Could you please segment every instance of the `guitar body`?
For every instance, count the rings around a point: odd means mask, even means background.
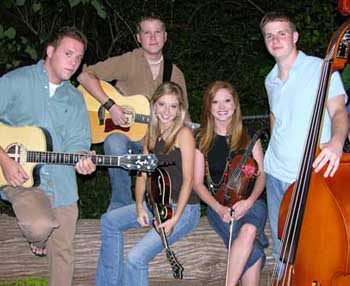
[[[120,133],[128,136],[131,141],[139,141],[145,136],[148,126],[148,120],[150,113],[150,104],[148,98],[142,95],[123,96],[110,84],[104,81],[100,81],[101,86],[105,93],[119,105],[133,113],[129,116],[127,116],[128,120],[127,125],[119,126],[114,125],[108,112],[106,110],[101,123],[99,117],[99,111],[101,104],[80,85],[78,88],[82,93],[86,104],[89,116],[91,131],[92,143],[102,143],[108,135],[115,133]],[[137,121],[138,115],[139,115],[146,120],[141,122]]]
[[[2,134],[0,142],[0,146],[7,152],[9,156],[17,162],[21,164],[23,168],[30,178],[23,184],[23,187],[30,187],[39,185],[40,183],[39,170],[41,166],[36,163],[32,163],[26,162],[26,159],[21,155],[22,151],[27,148],[32,150],[43,151],[49,151],[50,147],[47,143],[48,141],[49,135],[40,128],[34,126],[16,127],[8,126],[0,123],[0,134]],[[7,182],[1,170],[0,173],[0,186],[7,185]]]

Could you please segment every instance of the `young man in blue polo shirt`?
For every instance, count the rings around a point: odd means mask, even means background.
[[[295,25],[287,15],[279,12],[270,12],[263,17],[260,26],[268,52],[274,57],[276,64],[267,76],[265,82],[270,108],[271,138],[265,155],[264,164],[266,175],[266,184],[268,208],[273,240],[273,254],[277,262],[279,256],[280,242],[277,237],[278,214],[281,200],[289,185],[296,180],[303,153],[304,143],[306,138],[320,79],[323,60],[310,56],[297,49],[297,43],[299,36]],[[313,164],[314,170],[318,172],[326,165],[325,177],[333,176],[338,168],[342,151],[348,128],[348,121],[345,107],[346,95],[339,73],[335,72],[332,76],[328,97],[327,105],[321,138],[321,151]]]
[[[45,60],[40,60],[37,64],[20,68],[6,74],[0,78],[0,122],[13,126],[21,126],[32,125],[47,129],[52,139],[53,151],[70,153],[87,152],[90,147],[90,129],[86,107],[82,96],[71,84],[69,80],[78,68],[83,57],[87,44],[86,37],[74,28],[62,28],[47,45]],[[73,242],[78,214],[77,202],[78,198],[76,176],[75,171],[81,174],[91,174],[96,168],[90,158],[81,159],[75,166],[55,165],[44,165],[40,170],[40,183],[38,187],[25,188],[21,185],[28,180],[29,176],[21,165],[10,158],[0,144],[0,167],[8,184],[0,187],[1,197],[11,202],[21,231],[30,244],[32,252],[37,255],[48,255],[49,267],[49,286],[68,286],[72,284],[73,270]]]

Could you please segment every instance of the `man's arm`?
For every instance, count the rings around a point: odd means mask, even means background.
[[[344,95],[338,95],[328,100],[327,105],[327,109],[331,120],[332,126],[331,137],[330,141],[320,146],[321,152],[313,163],[313,167],[315,168],[315,172],[319,171],[328,163],[327,169],[324,174],[324,177],[333,176],[338,168],[340,160],[342,153],[344,142],[348,132],[348,128],[349,124],[346,110],[344,100]]]
[[[106,103],[109,98],[108,97],[101,87],[99,78],[91,72],[89,71],[83,71],[77,78],[80,84],[98,101],[102,104],[102,105]],[[124,114],[125,113],[124,109],[115,103],[110,107],[109,112],[113,121],[116,125],[122,125],[126,123],[127,119]]]

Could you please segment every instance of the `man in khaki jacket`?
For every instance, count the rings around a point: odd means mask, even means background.
[[[137,25],[137,39],[141,47],[125,54],[109,58],[104,61],[88,67],[79,75],[78,80],[85,89],[108,110],[115,125],[123,125],[126,121],[125,110],[110,98],[103,90],[100,85],[99,80],[111,81],[116,80],[116,87],[125,95],[142,94],[150,98],[155,90],[164,80],[163,76],[165,67],[162,50],[167,39],[167,35],[164,22],[158,17],[152,15],[141,19]],[[133,203],[130,189],[131,185],[131,180],[128,172],[118,168],[110,168],[109,172],[112,188],[112,196],[108,211],[117,208]],[[142,151],[142,146],[141,142],[132,142],[126,135],[115,133],[108,136],[104,143],[104,148],[105,154],[114,155],[121,155],[126,154],[130,150],[134,153],[138,153]],[[184,76],[180,69],[176,65],[171,64],[171,73],[170,80],[179,84],[182,88],[187,102],[187,97],[186,86]]]

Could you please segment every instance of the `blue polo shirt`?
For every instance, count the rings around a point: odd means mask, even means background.
[[[267,151],[265,155],[264,164],[265,171],[269,174],[286,183],[291,183],[296,180],[304,151],[307,135],[319,84],[323,60],[315,57],[305,55],[302,51],[299,51],[297,58],[289,72],[287,81],[281,81],[278,76],[278,67],[276,64],[267,76],[265,80],[265,86],[267,91],[270,109],[274,116],[274,125]],[[339,73],[335,72],[332,76],[328,95],[328,99],[338,95],[346,95]],[[321,137],[321,144],[329,141],[331,134],[331,122],[327,111],[324,117],[323,127]]]
[[[88,151],[90,147],[91,137],[87,110],[82,96],[78,90],[68,81],[64,81],[56,90],[53,96],[50,98],[48,77],[44,65],[44,61],[39,61],[37,64],[20,68],[6,74],[0,78],[0,121],[13,126],[24,126],[28,125],[41,127],[46,129],[51,136],[53,145],[53,151],[75,153],[81,151]],[[54,197],[54,207],[66,206],[75,203],[78,199],[76,176],[75,170],[73,166],[58,165],[44,165],[40,171],[40,188],[44,190],[47,194]]]

